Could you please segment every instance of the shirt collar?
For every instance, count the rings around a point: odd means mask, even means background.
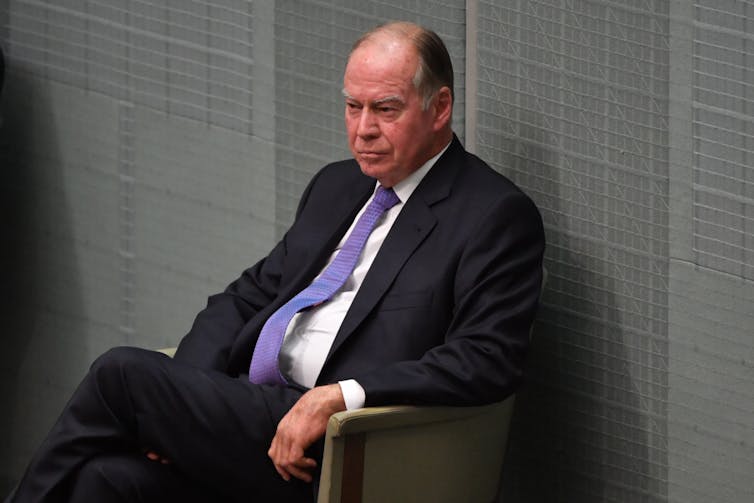
[[[406,202],[420,183],[437,161],[448,148],[452,142],[451,140],[438,154],[428,160],[420,167],[403,180],[393,186],[394,191],[402,203]],[[378,186],[379,188],[379,182],[376,183],[375,192]]]

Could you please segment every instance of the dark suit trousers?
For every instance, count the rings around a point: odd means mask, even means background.
[[[252,385],[244,378],[233,378],[219,372],[201,370],[154,352],[133,348],[115,348],[96,360],[31,462],[23,479],[8,501],[21,503],[42,502],[220,501],[312,501],[313,485],[297,481],[287,483],[278,475],[266,454],[278,422],[301,395],[301,390],[285,387]],[[165,465],[147,459],[143,450],[155,451],[172,462]]]

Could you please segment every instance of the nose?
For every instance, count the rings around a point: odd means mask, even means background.
[[[372,138],[379,135],[379,127],[375,115],[368,107],[364,107],[361,111],[358,122],[356,133],[360,138]]]

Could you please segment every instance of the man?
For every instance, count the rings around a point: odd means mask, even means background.
[[[435,33],[408,23],[390,23],[365,34],[353,47],[344,75],[345,123],[354,159],[330,164],[317,174],[303,194],[293,226],[267,257],[246,271],[222,293],[211,297],[173,358],[136,348],[113,349],[95,362],[31,464],[12,501],[311,501],[326,421],[332,413],[349,408],[390,403],[472,405],[502,400],[516,389],[540,289],[544,241],[541,220],[532,202],[514,185],[464,149],[452,133],[453,73],[447,50]]]

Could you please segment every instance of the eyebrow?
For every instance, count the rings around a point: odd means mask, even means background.
[[[399,96],[395,95],[391,96],[388,96],[374,101],[372,105],[379,105],[390,102],[397,102],[403,104],[404,100]]]
[[[371,103],[372,106],[378,106],[390,102],[397,102],[402,104],[406,103],[401,96],[395,95],[384,97],[376,100]],[[342,91],[343,96],[347,99],[353,100],[358,102],[360,101],[353,97],[344,89]]]

